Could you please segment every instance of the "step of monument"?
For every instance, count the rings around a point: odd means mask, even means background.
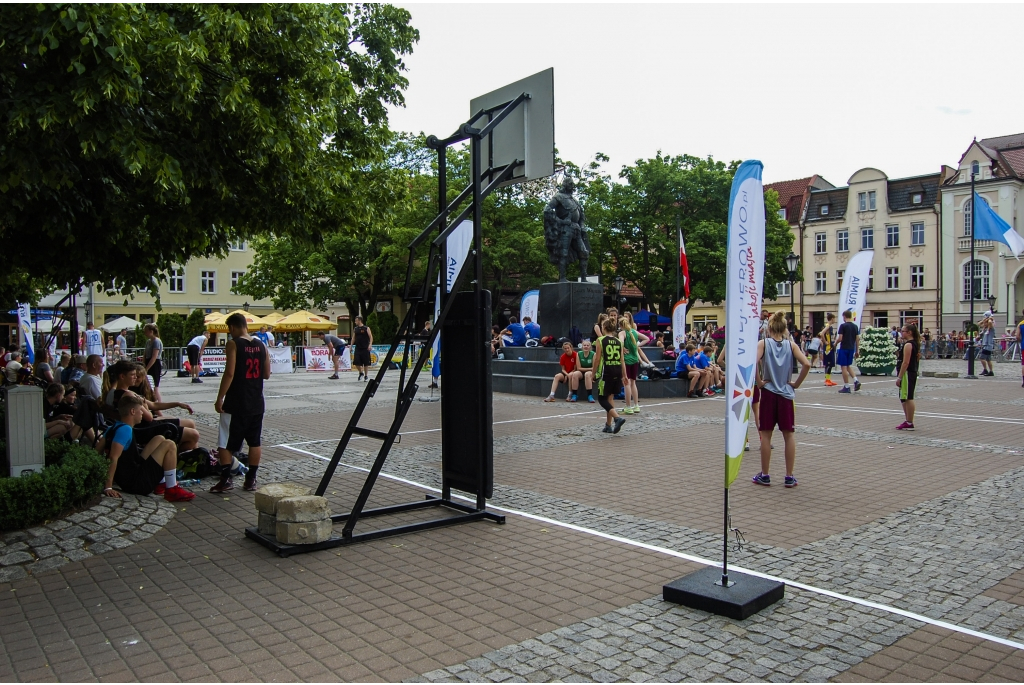
[[[492,359],[492,374],[526,375],[530,376],[535,375],[552,377],[559,372],[561,367],[557,361],[506,360]],[[660,368],[673,369],[675,363],[671,360],[659,360],[651,363]]]
[[[492,378],[492,388],[494,392],[537,397],[540,401],[549,394],[553,376],[519,375],[493,373]],[[688,390],[688,381],[684,379],[666,379],[657,381],[637,381],[637,387],[640,399],[685,398]],[[564,401],[568,391],[564,384],[559,384],[555,397]],[[587,397],[586,389],[582,388],[578,393],[578,399],[585,402]]]
[[[522,356],[525,361],[552,361],[557,362],[562,352],[561,347],[506,347],[499,349],[499,353],[504,354],[506,360],[515,360]],[[653,346],[644,346],[643,350],[648,359],[653,362],[663,359],[663,349]]]

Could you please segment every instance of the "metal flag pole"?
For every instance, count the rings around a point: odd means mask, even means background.
[[[675,303],[680,300],[681,262],[680,258],[681,244],[681,231],[680,218],[677,211],[676,221],[677,235],[677,247],[675,259],[676,261],[676,280]]]
[[[975,259],[975,241],[974,216],[976,212],[975,201],[975,174],[972,170],[971,177],[971,196],[970,200],[971,214],[971,255],[969,272],[970,314],[970,328],[968,332],[968,343],[967,348],[968,366],[965,378],[976,379],[974,353],[974,335],[975,299],[977,295],[975,288],[977,265]]]

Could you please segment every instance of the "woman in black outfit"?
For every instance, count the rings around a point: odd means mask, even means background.
[[[371,361],[370,349],[373,343],[372,330],[364,324],[362,317],[357,316],[355,319],[355,326],[353,332],[353,339],[355,350],[353,364],[360,373],[358,380],[368,380],[369,368]]]

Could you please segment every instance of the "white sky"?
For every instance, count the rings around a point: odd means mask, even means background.
[[[1014,36],[1024,17],[1022,5],[713,5],[573,5],[405,4],[422,36],[408,62],[407,108],[391,111],[392,128],[446,136],[469,116],[469,99],[549,67],[554,67],[556,144],[562,157],[584,165],[597,150],[610,156],[610,172],[656,153],[706,155],[722,160],[757,158],[765,164],[764,181],[770,182],[818,174],[841,186],[861,167],[877,167],[893,178],[937,172],[942,163],[955,165],[972,139],[1024,132],[1024,98]]]

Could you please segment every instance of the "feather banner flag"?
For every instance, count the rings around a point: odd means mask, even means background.
[[[681,229],[680,227],[678,236],[679,244],[679,266],[682,279],[684,294],[687,301],[690,296],[690,278],[688,268],[687,258]]]
[[[740,165],[733,179],[729,206],[726,277],[726,351],[728,359],[728,371],[726,376],[725,459],[725,488],[729,487],[738,475],[746,442],[754,383],[757,348],[759,333],[765,254],[765,221],[762,176],[763,164],[756,160],[747,160]]]

